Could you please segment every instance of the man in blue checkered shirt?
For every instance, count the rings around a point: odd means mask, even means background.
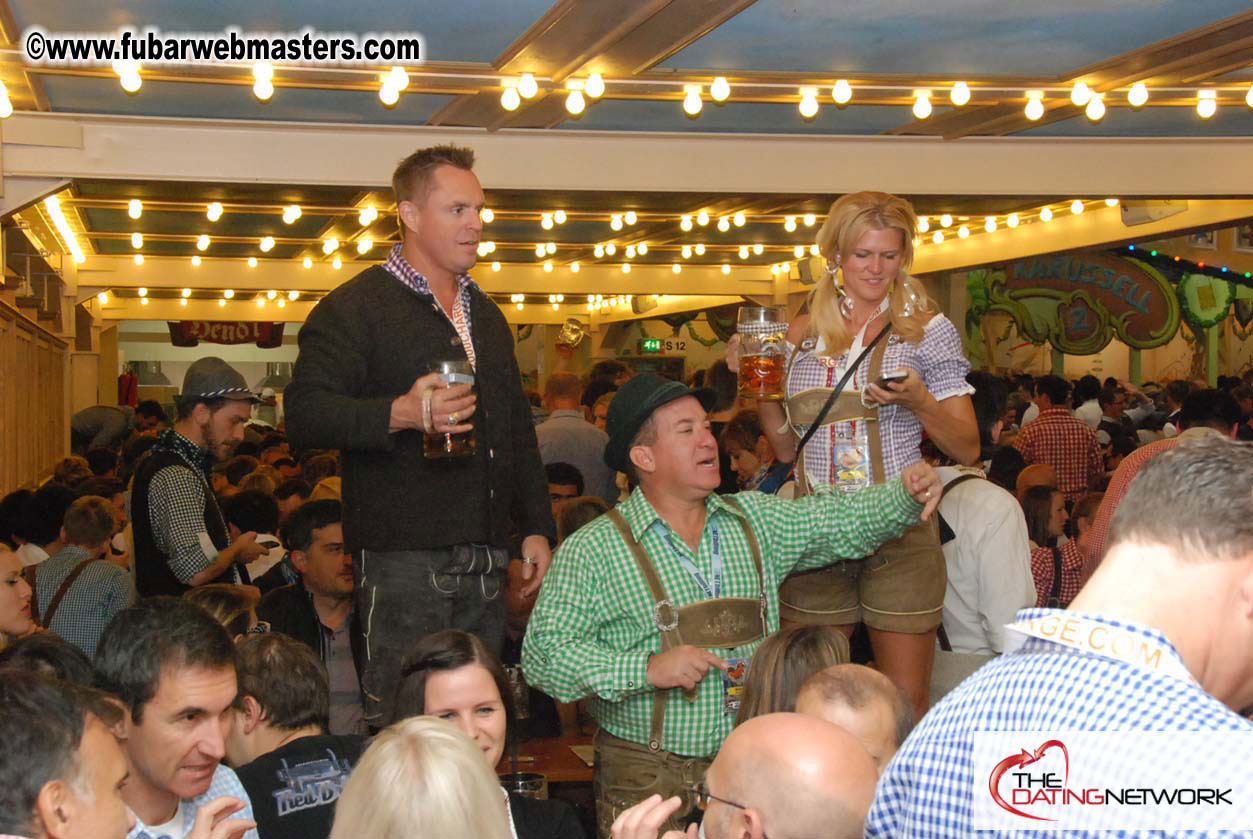
[[[1253,704],[1253,462],[1253,446],[1213,435],[1156,457],[1132,483],[1111,525],[1111,547],[1098,570],[1067,610],[1024,609],[1009,630],[1019,643],[964,681],[923,719],[883,774],[867,823],[866,837],[966,837],[974,835],[974,795],[989,795],[987,779],[976,779],[973,758],[976,731],[1047,732],[1088,731],[1191,732],[1211,731],[1253,732],[1253,724],[1236,712]],[[1181,742],[1173,753],[1152,755],[1158,766],[1191,766],[1216,784],[1229,783],[1249,766],[1229,766],[1217,755]],[[1112,784],[1131,784],[1147,759],[1131,735],[1127,747],[1098,756],[1100,775]],[[1119,836],[1140,834],[1124,811],[1116,824],[1102,821],[1109,808],[1091,808],[1091,831],[1065,835]],[[1186,817],[1174,825],[1151,824],[1173,836],[1198,825]],[[1055,831],[1013,830],[1007,836],[1056,836]],[[1116,636],[1131,642],[1121,646],[1106,641]]]

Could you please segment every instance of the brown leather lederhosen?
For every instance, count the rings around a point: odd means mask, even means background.
[[[653,621],[660,634],[662,653],[684,644],[707,648],[728,648],[749,644],[764,638],[767,633],[767,607],[763,562],[758,540],[735,499],[724,496],[724,500],[741,515],[736,516],[748,542],[759,580],[758,598],[721,597],[678,606],[669,597],[653,562],[641,544],[634,539],[629,526],[618,509],[611,510],[606,514],[620,532],[647,584],[654,601]],[[597,737],[596,789],[600,834],[607,837],[609,827],[622,809],[637,803],[651,793],[643,792],[637,801],[608,789],[614,783],[603,783],[602,773],[612,773],[613,767],[601,758],[608,755],[610,749],[632,753],[632,762],[647,761],[651,766],[646,773],[651,781],[660,780],[667,772],[674,777],[673,786],[656,790],[664,797],[679,795],[686,803],[667,825],[671,829],[682,829],[680,819],[695,806],[686,786],[699,780],[713,757],[692,757],[673,754],[662,749],[665,709],[672,690],[656,690],[654,696],[648,744],[636,744],[614,737],[603,730]],[[682,692],[688,702],[696,699],[696,690]]]
[[[780,586],[780,618],[787,623],[839,623],[827,617],[841,612],[803,607],[804,603],[812,603],[823,582],[842,572],[837,567],[801,572],[787,576]],[[865,422],[866,426],[872,485],[885,483],[885,471],[879,411],[879,406],[863,404],[861,392],[847,391],[841,393],[823,421],[823,426],[841,422]],[[945,574],[934,517],[931,521],[918,523],[901,537],[882,546],[878,555],[934,550],[935,574],[939,575],[938,593],[935,597],[934,623],[938,626],[945,582]],[[805,389],[787,398],[784,405],[792,427],[812,424],[832,391],[828,386]],[[887,347],[896,333],[892,332],[870,352],[867,382],[877,381],[881,377]],[[797,452],[798,495],[811,494],[812,488],[805,472],[803,452]],[[931,617],[919,618],[924,623],[931,623]],[[918,611],[930,616],[932,609]],[[935,582],[931,581],[930,588],[935,592]],[[790,364],[785,383],[791,372]]]

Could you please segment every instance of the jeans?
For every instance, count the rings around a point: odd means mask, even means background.
[[[449,627],[477,634],[488,648],[499,655],[505,627],[504,595],[508,551],[484,545],[462,544],[439,549],[389,552],[361,551],[354,556],[354,574],[356,581],[356,606],[364,634],[363,695],[366,723],[380,728],[392,721],[392,706],[404,654],[413,643],[424,636]]]

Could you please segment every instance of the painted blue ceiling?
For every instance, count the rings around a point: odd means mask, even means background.
[[[295,32],[308,25],[327,33],[385,33],[420,32],[424,37],[429,60],[491,62],[551,6],[551,0],[435,0],[346,3],[335,0],[307,0],[258,3],[253,0],[216,0],[207,3],[194,0],[114,0],[86,3],[81,0],[10,0],[9,5],[20,29],[37,24],[52,32],[108,31],[127,24],[139,28],[153,26],[169,32],[216,32],[233,25],[244,32]]]
[[[973,0],[759,0],[661,65],[670,68],[753,69],[757,70],[929,74],[960,76],[991,75],[1056,75],[1248,10],[1248,0],[1048,0],[1044,2]]]
[[[1014,135],[1018,136],[1099,137],[1105,136],[1128,137],[1213,137],[1253,135],[1253,111],[1244,105],[1221,107],[1214,117],[1203,121],[1192,107],[1173,107],[1147,108],[1137,111],[1127,108],[1109,108],[1100,123],[1092,124],[1084,116],[1036,128]]]

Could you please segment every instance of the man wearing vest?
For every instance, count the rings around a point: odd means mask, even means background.
[[[706,418],[715,396],[710,389],[693,390],[653,374],[642,374],[623,385],[609,406],[605,462],[639,484],[627,501],[571,536],[561,547],[541,592],[522,647],[527,680],[564,702],[587,697],[601,728],[596,740],[595,786],[600,834],[606,838],[617,814],[655,793],[685,799],[668,827],[678,828],[694,803],[692,791],[731,728],[748,662],[762,639],[779,628],[777,584],[789,573],[830,563],[832,556],[859,560],[933,511],[941,493],[935,472],[923,462],[907,468],[900,479],[849,494],[822,492],[795,502],[751,491],[725,497],[713,493],[720,481],[718,449]]]
[[[190,587],[217,582],[248,582],[243,566],[268,551],[256,543],[256,533],[244,533],[232,543],[209,481],[213,461],[226,460],[242,438],[256,397],[248,388],[242,375],[220,358],[208,357],[196,361],[187,369],[181,394],[176,398],[177,418],[172,429],[163,432],[135,475],[132,503],[137,588],[140,596],[178,595]]]

